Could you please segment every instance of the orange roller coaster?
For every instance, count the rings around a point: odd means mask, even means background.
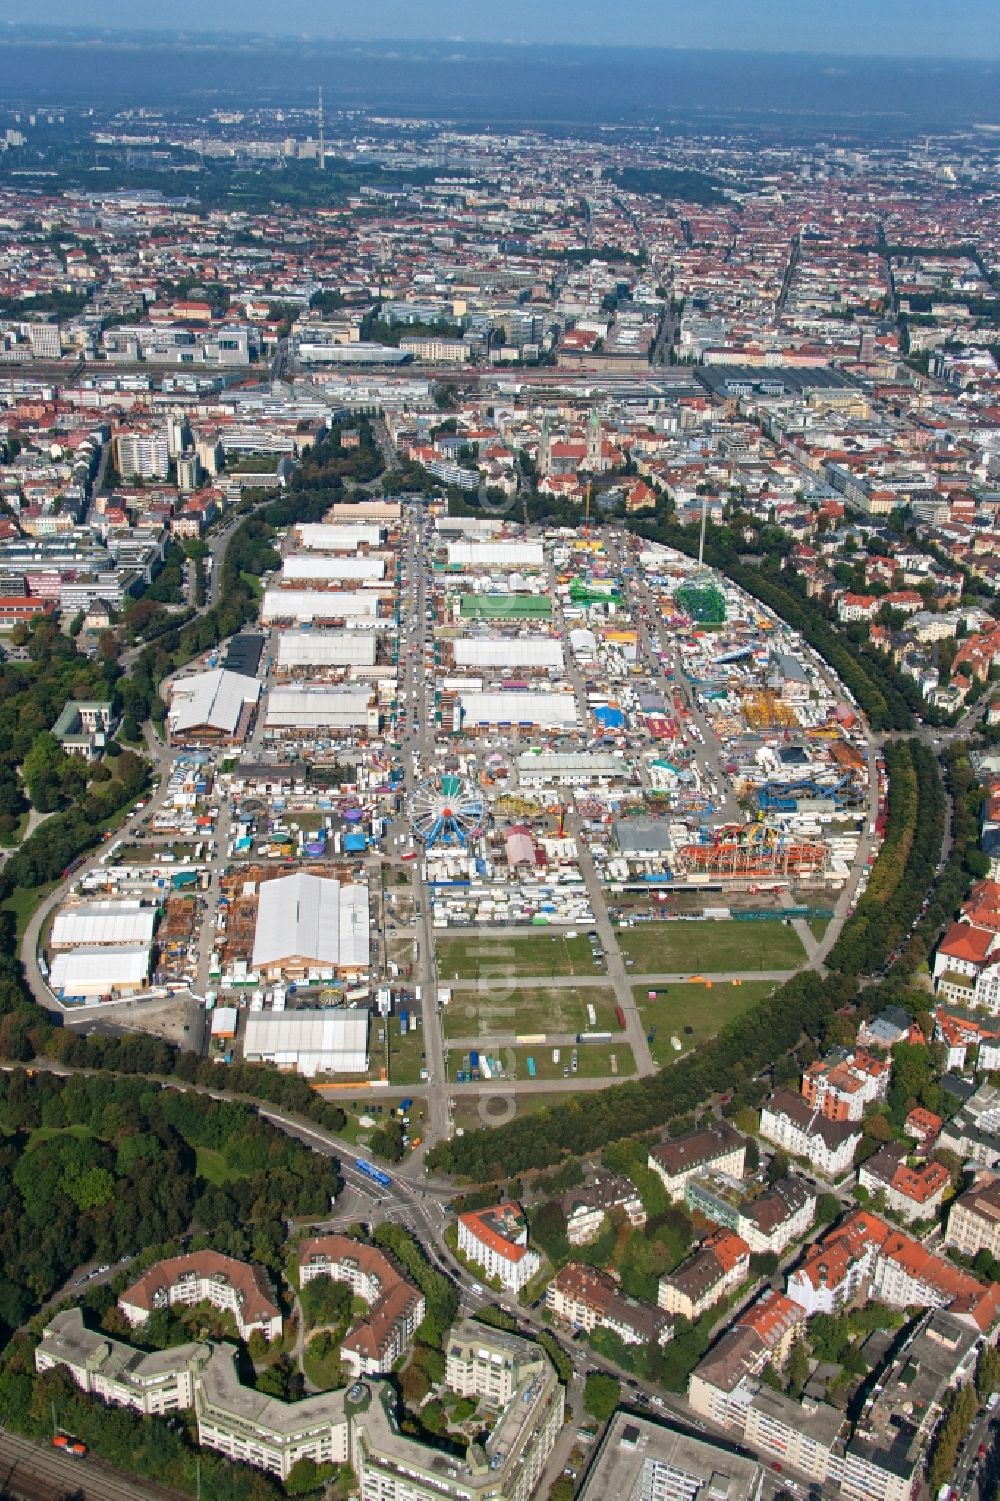
[[[805,840],[785,840],[777,830],[767,825],[757,824],[747,828],[737,825],[720,827],[713,841],[682,846],[679,851],[681,862],[686,870],[718,876],[742,877],[797,873],[818,873],[824,870],[829,855],[825,843]]]

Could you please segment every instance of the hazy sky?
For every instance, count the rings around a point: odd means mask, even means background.
[[[303,31],[363,39],[460,39],[470,42],[613,44],[826,52],[844,54],[1000,58],[1000,0],[618,0],[398,0],[190,0],[154,4],[152,0],[33,0],[29,7],[17,0],[0,0],[0,22],[191,29],[262,30],[285,34]]]

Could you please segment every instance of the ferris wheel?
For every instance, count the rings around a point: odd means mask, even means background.
[[[459,775],[447,773],[431,777],[420,784],[411,795],[409,810],[410,821],[415,833],[429,848],[437,844],[464,844],[481,829],[484,813],[484,799],[474,783]]]

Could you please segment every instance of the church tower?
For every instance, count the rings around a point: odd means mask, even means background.
[[[541,427],[538,451],[538,467],[539,473],[543,478],[551,473],[551,434],[548,413],[543,416]]]
[[[588,419],[587,432],[587,451],[586,466],[589,472],[594,473],[603,472],[603,450],[602,427],[599,415],[596,408],[592,408]]]

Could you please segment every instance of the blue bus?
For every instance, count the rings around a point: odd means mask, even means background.
[[[373,1181],[381,1187],[386,1188],[391,1187],[391,1179],[389,1175],[363,1159],[356,1159],[355,1164],[356,1169],[362,1174]]]

